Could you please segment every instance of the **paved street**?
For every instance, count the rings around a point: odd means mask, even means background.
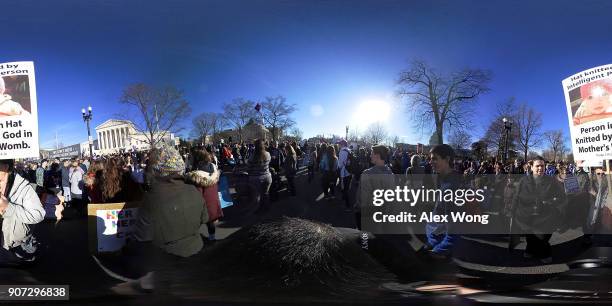
[[[568,271],[568,266],[564,263],[584,251],[575,242],[580,233],[570,232],[566,238],[553,237],[556,259],[550,266],[523,260],[520,250],[524,246],[520,244],[514,254],[508,254],[503,242],[489,240],[485,237],[465,237],[458,246],[458,254],[452,263],[441,264],[421,261],[410,248],[418,248],[419,241],[407,243],[401,241],[383,245],[385,249],[383,253],[396,254],[388,257],[378,256],[385,266],[398,275],[398,283],[383,285],[388,289],[402,294],[402,299],[413,301],[431,301],[431,293],[437,299],[455,295],[459,289],[469,292],[463,285],[475,287],[478,291],[491,289],[491,282],[510,284],[528,284],[545,280],[554,274]],[[72,301],[95,304],[125,298],[114,295],[110,288],[121,282],[106,274],[95,262],[87,249],[87,228],[85,219],[65,219],[56,226],[52,223],[43,223],[36,229],[43,244],[40,260],[32,267],[26,269],[0,268],[2,284],[69,284]],[[298,195],[293,197],[281,190],[279,200],[271,204],[270,210],[265,213],[256,213],[257,206],[245,199],[225,209],[225,219],[217,227],[217,239],[224,239],[241,228],[266,219],[272,219],[282,216],[298,217],[327,223],[335,227],[354,228],[354,215],[346,210],[337,190],[335,200],[322,199],[318,177],[310,185],[303,169],[296,179]],[[102,260],[111,267],[114,259],[101,256]],[[420,294],[414,289],[420,286],[424,288]],[[118,270],[121,274],[129,276],[129,272]],[[146,300],[152,298],[145,296],[138,298]],[[232,183],[232,192],[237,191]],[[424,282],[414,285],[416,280]],[[202,234],[207,230],[202,226]],[[460,304],[466,302],[454,300]]]

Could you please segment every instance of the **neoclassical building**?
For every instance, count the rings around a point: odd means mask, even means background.
[[[269,130],[262,125],[252,120],[251,119],[242,129],[243,142],[250,142],[256,139],[260,139],[260,138],[265,140],[270,138],[270,134]],[[239,137],[237,129],[229,129],[219,132],[217,136],[222,139],[226,142],[229,142],[229,138],[231,137],[233,142],[239,142]]]
[[[138,131],[133,123],[129,120],[109,119],[95,128],[96,133],[98,140],[98,154],[111,154],[123,151],[127,151],[131,149],[137,151],[146,150],[150,149],[150,145],[148,144],[146,135]],[[170,142],[176,145],[180,142],[177,136],[176,138],[173,133],[168,132],[163,136],[164,141]]]

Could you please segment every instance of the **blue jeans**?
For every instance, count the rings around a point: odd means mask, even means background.
[[[272,177],[271,174],[269,174],[258,176],[249,176],[249,183],[251,187],[255,189],[256,193],[256,197],[258,200],[261,209],[267,208],[269,190],[272,183]]]
[[[457,235],[448,234],[447,232],[437,233],[435,231],[439,225],[437,224],[426,224],[426,230],[427,242],[432,248],[432,252],[445,255],[449,255],[456,240],[458,238]]]

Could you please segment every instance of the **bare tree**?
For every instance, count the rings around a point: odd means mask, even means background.
[[[453,131],[449,138],[449,142],[451,146],[455,149],[459,150],[460,149],[465,149],[469,147],[472,142],[472,137],[465,130],[455,129],[457,130]]]
[[[396,144],[400,142],[400,140],[399,136],[395,135],[393,136],[389,136],[388,138],[388,142],[390,146],[395,147]]]
[[[178,124],[180,120],[186,117],[191,110],[181,91],[171,86],[159,88],[154,87],[141,83],[129,85],[123,92],[120,103],[136,108],[141,116],[134,123],[136,129],[146,135],[146,142],[153,147],[160,143],[167,134],[171,132],[177,132],[182,129]]]
[[[240,143],[243,141],[243,129],[251,120],[255,120],[256,116],[255,111],[255,104],[253,101],[247,100],[243,98],[237,98],[228,103],[224,103],[223,108],[223,117],[237,132]]]
[[[548,146],[548,150],[550,151],[553,161],[557,162],[559,160],[563,158],[563,155],[566,151],[565,141],[564,136],[562,130],[552,130],[544,133],[544,139]]]
[[[192,132],[192,136],[201,139],[202,142],[205,142],[207,137],[211,135],[213,143],[216,142],[216,138],[218,133],[226,126],[226,122],[221,113],[205,112],[195,117],[192,121],[193,125]]]
[[[516,107],[515,98],[512,97],[502,102],[497,104],[496,110],[492,117],[490,122],[482,139],[487,143],[487,146],[493,150],[498,150],[501,154],[501,149],[505,147],[505,129],[503,119],[506,118],[510,127],[508,143],[508,152],[512,151],[516,149],[517,137],[518,136],[517,129],[512,128],[513,121],[516,116]]]
[[[565,143],[567,143],[565,139],[564,144],[564,145],[560,148],[559,155],[559,159],[568,161],[567,160],[569,156],[568,152],[570,152],[571,151],[569,147],[565,145]]]
[[[540,130],[542,123],[541,113],[537,112],[532,108],[523,103],[519,107],[514,119],[513,129],[516,129],[517,137],[518,147],[523,153],[524,160],[527,160],[529,150],[539,145],[541,141],[541,137]]]
[[[553,161],[555,160],[554,153],[550,150],[547,149],[542,151],[541,155],[545,160],[549,161]]]
[[[539,156],[542,156],[537,152],[533,151],[529,151],[527,155],[527,158],[524,160],[533,160]]]
[[[485,160],[488,154],[488,150],[486,142],[479,140],[479,141],[472,143],[470,147],[472,151],[472,154],[479,160]]]
[[[421,130],[433,122],[438,143],[443,143],[443,139],[445,124],[451,124],[456,128],[465,128],[472,112],[472,106],[480,95],[488,91],[488,84],[491,78],[490,72],[479,69],[464,69],[448,75],[442,75],[438,73],[423,61],[413,61],[410,68],[400,73],[398,83],[399,87],[398,96],[408,98],[409,110],[415,116],[417,127]]]
[[[358,129],[354,128],[350,130],[349,131],[348,137],[347,141],[352,142],[356,142],[360,141],[360,134]]]
[[[290,136],[291,140],[298,141],[298,142],[302,140],[303,138],[303,133],[299,128],[295,127],[293,127],[290,131]]]
[[[388,134],[385,128],[381,123],[377,122],[370,125],[364,134],[364,135],[368,142],[372,144],[378,144],[382,142],[382,141],[386,139]]]
[[[296,105],[288,103],[285,97],[281,96],[277,96],[275,97],[266,97],[264,102],[262,104],[262,110],[264,121],[270,128],[273,140],[278,140],[283,131],[295,125],[295,121],[290,117],[297,109]]]
[[[570,152],[570,153],[565,156],[566,161],[569,163],[574,163],[575,161],[574,162],[574,157],[573,153]]]

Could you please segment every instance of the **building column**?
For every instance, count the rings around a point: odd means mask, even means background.
[[[125,128],[122,128],[123,137],[124,149],[127,145],[127,134],[125,130]]]
[[[107,130],[103,133],[105,133],[105,144],[106,150],[110,149],[111,142],[110,141],[110,136],[108,132],[108,130]]]
[[[101,144],[99,144],[100,149],[101,151],[104,147],[102,146],[105,144],[104,139],[103,132],[98,133],[100,134],[100,138],[99,138],[101,142]]]
[[[125,132],[123,128],[120,129],[121,139],[121,147],[124,148],[125,148]]]
[[[111,136],[110,129],[106,131],[108,140],[108,149],[110,150],[112,147],[112,140]]]

